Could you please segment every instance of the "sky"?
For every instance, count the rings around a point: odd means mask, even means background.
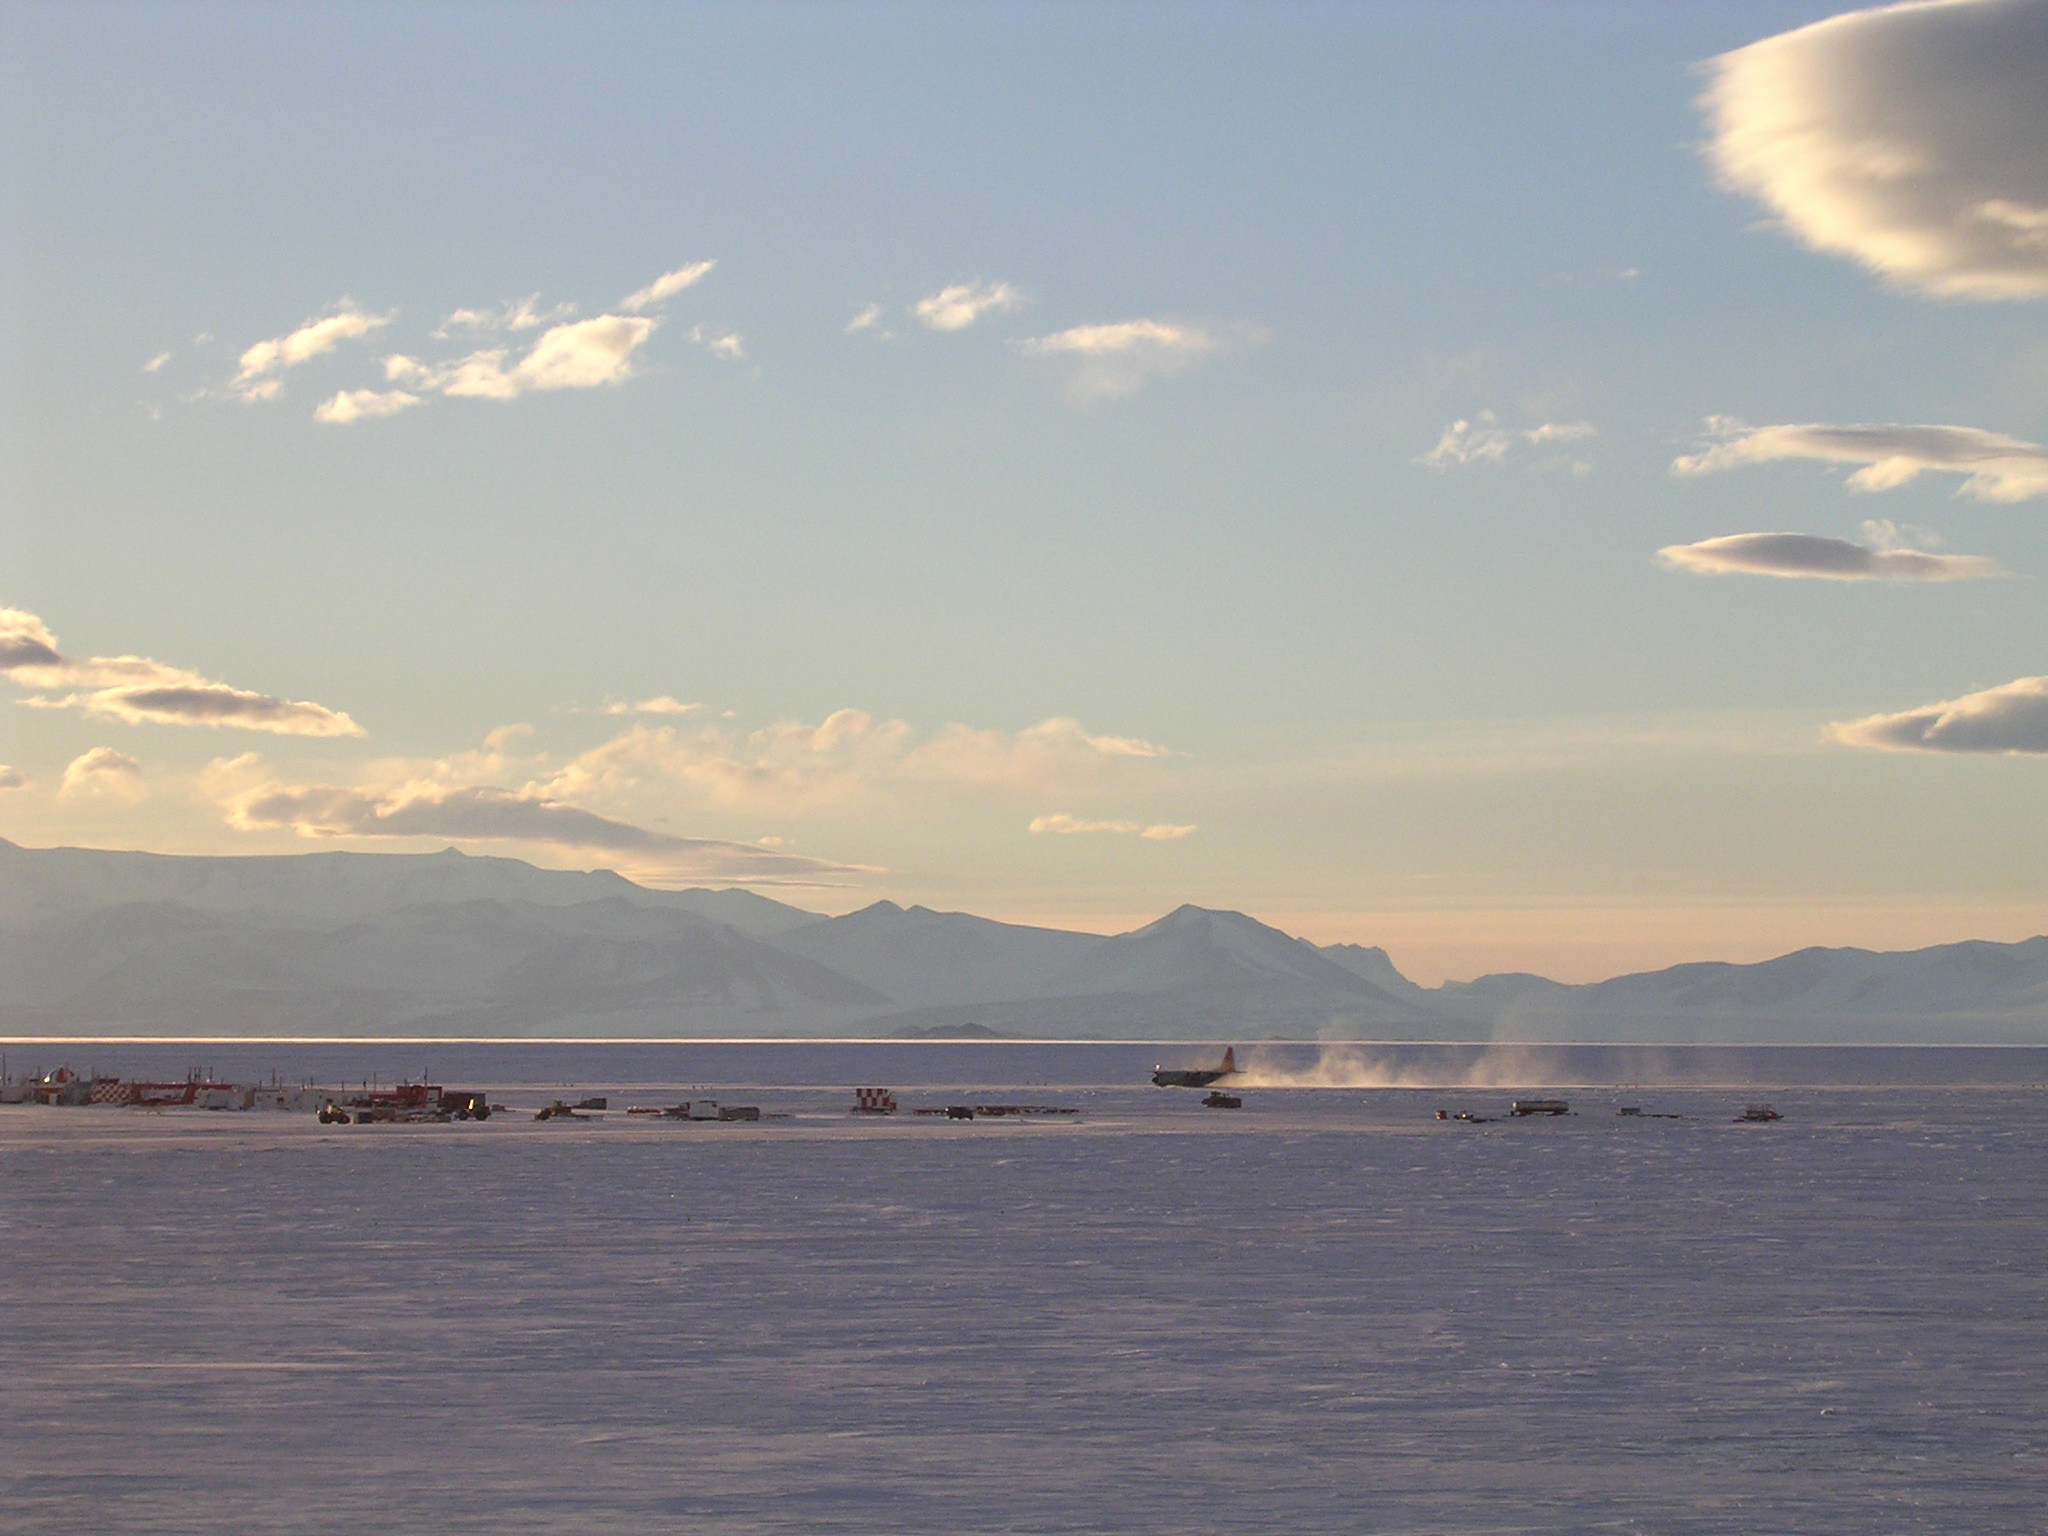
[[[1416,5],[32,5],[0,10],[0,835],[19,842],[214,854],[460,848],[676,886],[741,884],[823,912],[892,900],[1109,933],[1189,902],[1243,910],[1316,941],[1379,944],[1418,981],[1524,969],[1575,981],[1695,959],[1754,960],[1817,942],[1888,948],[2048,931],[2048,593],[2048,160],[2048,4],[1516,4]]]

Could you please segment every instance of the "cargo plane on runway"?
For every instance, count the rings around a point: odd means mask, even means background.
[[[1233,1046],[1226,1049],[1220,1067],[1213,1069],[1177,1069],[1156,1067],[1151,1079],[1156,1086],[1201,1088],[1208,1087],[1224,1078],[1234,1076],[1238,1073]]]

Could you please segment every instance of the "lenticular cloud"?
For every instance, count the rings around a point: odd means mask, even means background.
[[[1785,578],[1944,581],[1990,577],[2002,574],[1995,562],[1982,557],[1938,554],[1902,548],[1877,548],[1848,541],[1794,533],[1752,533],[1724,536],[1661,549],[1658,556],[1668,567],[1700,574],[1748,574]]]
[[[364,731],[346,714],[309,701],[295,701],[243,689],[143,656],[73,657],[59,652],[55,636],[38,616],[22,610],[0,608],[0,676],[36,692],[23,702],[34,707],[78,710],[82,713],[134,723],[234,727],[278,734],[320,737],[362,736]]]
[[[1959,753],[2048,754],[2048,677],[2030,677],[1958,698],[1899,713],[1877,715],[1833,726],[1832,734],[1845,744],[1882,749]]]
[[[516,841],[640,857],[642,871],[661,876],[753,883],[815,883],[819,878],[864,872],[858,868],[747,843],[673,836],[585,810],[532,789],[517,790],[481,785],[334,786],[262,783],[227,801],[228,824],[242,830],[288,829],[304,837],[427,837],[474,841]]]
[[[1937,295],[1980,300],[2029,299],[2048,295],[2048,128],[2048,4],[2040,0],[1937,0],[1845,14],[1752,44],[1714,60],[1712,84],[1701,102],[1713,125],[1709,153],[1727,184],[1771,206],[1791,233],[1815,249],[1852,257],[1896,283]]]
[[[1783,424],[1752,428],[1730,417],[1714,417],[1708,423],[1709,446],[1673,461],[1674,474],[1702,475],[1755,464],[1792,460],[1860,465],[1846,482],[1853,492],[1880,492],[1906,485],[1923,473],[1955,473],[1965,477],[1957,493],[1988,502],[2017,502],[2048,494],[2048,447],[1973,427],[1924,424]]]

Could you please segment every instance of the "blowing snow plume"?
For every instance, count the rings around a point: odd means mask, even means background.
[[[1241,1071],[1230,1080],[1234,1087],[1285,1089],[1508,1088],[1560,1081],[1559,1062],[1542,1049],[1519,1045],[1407,1046],[1385,1054],[1353,1043],[1316,1046],[1312,1058],[1302,1059],[1303,1047],[1269,1044],[1247,1048],[1241,1055]]]
[[[1443,1089],[1512,1090],[1539,1087],[1601,1087],[1648,1085],[1704,1087],[1777,1081],[1783,1071],[1770,1047],[1663,1047],[1628,1045],[1540,1045],[1497,1043],[1404,1044],[1378,1047],[1353,1044],[1298,1045],[1268,1043],[1239,1050],[1240,1072],[1228,1080],[1229,1087],[1251,1089]]]

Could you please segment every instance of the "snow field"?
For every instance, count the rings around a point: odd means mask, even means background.
[[[1809,1089],[1771,1095],[1786,1121],[1733,1126],[1741,1092],[1577,1093],[1567,1121],[1438,1124],[1436,1107],[1499,1113],[1511,1094],[1476,1090],[1259,1092],[1235,1115],[1162,1090],[990,1088],[901,1094],[910,1103],[1056,1102],[1082,1108],[1078,1122],[862,1120],[842,1114],[847,1092],[724,1087],[715,1096],[795,1113],[764,1125],[544,1124],[518,1112],[481,1125],[319,1128],[307,1117],[0,1109],[0,1210],[5,1222],[0,1524],[24,1533],[377,1531],[1656,1532],[2039,1532],[2048,1496],[2048,1099],[2039,1091]],[[1622,1121],[1624,1101],[1693,1118]],[[612,1088],[612,1103],[667,1102],[660,1090]],[[555,1093],[508,1087],[522,1110]]]

